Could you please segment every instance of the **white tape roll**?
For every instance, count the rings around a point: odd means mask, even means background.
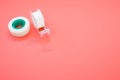
[[[30,24],[28,19],[24,17],[15,17],[17,18],[13,18],[12,21],[11,19],[8,25],[8,28],[10,32],[13,36],[20,37],[25,36],[30,30]]]
[[[32,18],[33,23],[35,27],[38,31],[40,33],[41,37],[43,37],[49,34],[50,34],[50,30],[49,29],[45,27],[45,23],[43,15],[41,11],[39,10],[32,12],[31,16]]]

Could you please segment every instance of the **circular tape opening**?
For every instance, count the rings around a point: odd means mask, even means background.
[[[12,24],[12,27],[15,29],[20,29],[24,27],[25,25],[25,21],[21,19],[19,19],[15,20]]]

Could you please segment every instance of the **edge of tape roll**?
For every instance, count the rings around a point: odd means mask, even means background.
[[[34,25],[41,37],[43,37],[50,34],[50,29],[48,28],[46,28],[43,14],[42,15],[41,9],[40,11],[39,9],[31,13],[32,20]]]
[[[10,32],[13,36],[20,37],[25,36],[27,33],[28,35],[28,33],[30,30],[30,25],[29,20],[25,17],[16,17],[12,19],[11,19],[9,23],[8,24],[8,28]],[[20,27],[20,28],[17,27],[21,26]]]

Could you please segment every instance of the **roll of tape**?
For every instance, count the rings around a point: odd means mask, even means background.
[[[50,31],[47,27],[46,29],[44,18],[42,13],[39,9],[36,11],[32,12],[31,16],[32,18],[33,23],[35,27],[38,31],[40,33],[41,37],[43,37],[50,34]]]
[[[8,25],[8,28],[10,32],[13,36],[20,37],[25,36],[30,30],[30,24],[28,19],[24,17],[16,17],[11,20],[10,21]]]

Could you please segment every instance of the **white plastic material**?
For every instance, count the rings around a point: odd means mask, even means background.
[[[17,17],[15,18],[14,18],[11,20],[10,21],[8,24],[8,28],[10,32],[13,36],[20,37],[25,36],[27,33],[28,35],[28,33],[30,30],[30,24],[28,19],[24,17]],[[19,20],[19,19],[23,20],[25,23],[25,24],[22,28],[16,29],[12,27],[14,26],[12,26],[14,21]],[[19,23],[19,22],[18,21],[18,23]]]
[[[32,12],[31,16],[32,18],[33,23],[35,27],[38,31],[41,36],[42,37],[43,37],[50,34],[50,31],[47,27],[46,29],[44,18],[42,12],[39,10]]]

